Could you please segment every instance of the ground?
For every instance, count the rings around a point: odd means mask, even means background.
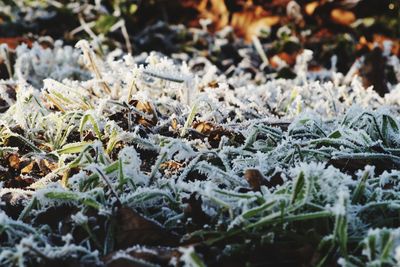
[[[219,1],[215,0],[181,1],[47,1],[21,0],[0,2],[0,266],[370,266],[397,266],[400,262],[399,194],[400,134],[400,63],[399,59],[400,15],[398,1],[345,0],[341,1]]]

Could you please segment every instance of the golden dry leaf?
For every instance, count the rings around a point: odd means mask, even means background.
[[[58,164],[56,162],[52,162],[46,159],[41,159],[39,165],[40,163],[40,168],[41,170],[46,168],[47,169],[53,171],[58,168]]]
[[[198,122],[193,125],[193,128],[197,131],[203,134],[207,135],[213,130],[214,126],[212,123],[208,122]]]
[[[178,126],[178,122],[176,118],[174,118],[173,120],[172,118],[171,125],[171,126],[173,130],[177,130]]]
[[[305,10],[306,14],[310,16],[313,15],[313,14],[315,10],[319,5],[319,2],[317,1],[313,1],[315,2],[311,2],[307,4],[306,3]]]
[[[31,172],[32,171],[35,164],[35,161],[31,161],[30,163],[23,168],[21,170],[21,174],[27,174]]]
[[[263,18],[253,21],[248,27],[245,36],[246,41],[251,42],[253,36],[259,36],[263,29],[266,29],[279,23],[281,17],[277,16],[270,16],[268,17]]]
[[[336,8],[331,11],[331,18],[335,23],[347,26],[354,22],[356,19],[356,17],[353,12],[350,11],[337,8]]]
[[[200,13],[200,17],[204,18],[209,19],[212,21],[215,26],[216,29],[220,29],[228,25],[229,23],[229,12],[223,0],[203,0],[198,4],[197,9]]]
[[[152,105],[148,102],[144,102],[135,100],[134,102],[133,100],[133,104],[138,110],[148,114],[152,115],[152,116],[151,120],[147,118],[141,117],[138,119],[138,123],[139,123],[147,127],[153,126],[157,124],[157,115],[155,111],[152,107]]]
[[[230,14],[228,9],[223,0],[203,0],[196,6],[201,18],[211,19],[214,29],[215,30],[219,30],[228,25],[232,27],[238,36],[244,37],[247,42],[251,42],[253,36],[256,36],[260,34],[261,30],[265,29],[277,24],[282,19],[278,16],[273,15],[263,9],[263,7],[254,5],[252,1],[248,1],[243,7],[243,11]]]
[[[260,6],[249,6],[247,9],[241,12],[233,13],[232,18],[230,24],[238,35],[244,37],[246,41],[251,42],[253,36],[258,36],[263,29],[268,29],[272,26],[277,24],[280,20],[280,16],[275,16],[270,14],[266,11]]]
[[[151,106],[148,102],[144,102],[138,101],[136,105],[136,107],[137,109],[146,113],[151,113],[149,114],[153,113],[152,107]]]
[[[164,162],[160,165],[161,170],[162,169],[168,169],[172,171],[177,171],[182,168],[183,164],[179,162],[172,160]]]
[[[207,86],[211,88],[218,88],[218,81],[214,80],[210,82],[209,82]]]
[[[18,154],[11,154],[8,158],[9,166],[14,169],[19,169],[20,165],[20,158]]]

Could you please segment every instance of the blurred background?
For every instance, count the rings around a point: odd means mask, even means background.
[[[55,0],[2,0],[0,4],[0,43],[6,44],[12,49],[23,42],[30,46],[36,40],[43,46],[52,46],[53,40],[62,39],[65,44],[74,45],[79,39],[90,39],[96,51],[102,55],[117,48],[135,55],[153,50],[168,56],[180,53],[191,56],[204,56],[229,76],[231,66],[239,66],[246,57],[247,63],[241,67],[252,76],[261,68],[265,74],[276,73],[278,78],[292,78],[297,75],[293,69],[298,55],[305,49],[313,50],[313,57],[309,65],[309,71],[334,68],[344,74],[348,73],[356,61],[359,65],[356,71],[363,77],[363,82],[366,87],[372,85],[382,95],[388,92],[387,83],[397,84],[399,76],[387,61],[388,55],[400,56],[400,5],[398,0],[321,0],[317,1],[303,0],[292,1],[286,0],[150,0],[146,1],[134,0],[83,0],[77,1]],[[253,51],[244,55],[239,51],[248,47]],[[6,72],[0,72],[5,79]],[[363,57],[362,62],[356,60]]]

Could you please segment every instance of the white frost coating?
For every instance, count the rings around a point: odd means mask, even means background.
[[[347,205],[348,200],[350,196],[349,192],[346,190],[341,190],[337,193],[338,199],[338,200],[334,207],[330,210],[337,216],[342,216],[346,215]]]
[[[80,211],[75,214],[71,215],[71,219],[77,224],[79,225],[83,225],[88,223],[88,217],[85,215],[84,215],[82,211]]]
[[[309,197],[314,197],[318,200],[319,199],[324,200],[321,204],[325,205],[329,204],[333,205],[342,199],[347,196],[348,198],[348,186],[354,185],[354,182],[351,177],[343,173],[338,169],[332,166],[327,166],[323,163],[310,162],[312,163],[302,163],[298,166],[292,169],[291,170],[292,176],[297,177],[301,171],[310,184],[307,186],[314,189],[314,190]],[[338,204],[338,206],[334,208],[341,212],[341,205],[343,204]]]
[[[385,116],[390,116],[398,125],[400,85],[391,85],[389,94],[382,98],[370,88],[363,88],[361,80],[355,76],[359,63],[346,76],[336,72],[334,57],[331,69],[310,73],[306,68],[312,52],[305,51],[296,64],[297,78],[293,80],[256,78],[241,74],[229,77],[218,72],[215,66],[204,59],[197,61],[181,56],[186,63],[178,64],[155,53],[147,57],[148,66],[137,66],[146,58],[126,56],[123,60],[114,60],[111,54],[105,63],[96,57],[99,75],[87,81],[60,81],[54,77],[45,81],[44,90],[40,91],[21,80],[18,84],[17,102],[7,100],[13,106],[1,117],[1,124],[23,127],[25,137],[44,136],[33,143],[53,149],[62,147],[66,141],[58,137],[70,124],[76,127],[84,114],[91,115],[99,127],[100,135],[88,139],[95,139],[89,151],[72,153],[58,158],[59,170],[53,173],[60,176],[69,164],[76,164],[81,171],[68,179],[68,190],[59,184],[46,179],[42,190],[28,192],[1,188],[0,195],[11,191],[15,196],[28,199],[34,197],[38,200],[29,215],[33,217],[53,206],[70,205],[77,209],[85,207],[84,199],[101,202],[98,214],[110,217],[115,200],[102,179],[95,180],[92,175],[98,169],[104,173],[123,204],[139,210],[151,219],[164,223],[167,228],[172,225],[185,223],[185,206],[182,202],[193,195],[201,204],[202,211],[213,219],[206,230],[227,229],[249,225],[282,210],[289,210],[288,216],[302,215],[303,209],[290,210],[293,180],[303,172],[306,203],[322,211],[333,211],[334,215],[347,215],[349,235],[365,237],[370,226],[365,219],[376,203],[394,211],[399,210],[400,196],[399,170],[388,170],[377,177],[372,166],[364,167],[355,177],[326,164],[329,159],[344,158],[341,163],[365,157],[377,156],[397,158],[400,139],[395,127],[389,128],[384,134],[387,140],[379,135],[376,128],[382,129]],[[186,139],[176,138],[186,121],[190,110],[190,104],[198,102],[194,123],[208,122],[230,133],[221,137],[218,147],[211,147],[211,137],[193,138],[191,128]],[[252,192],[243,172],[250,167],[259,170],[266,180],[260,191]],[[65,255],[58,246],[49,247],[37,240],[25,239],[22,244],[35,246],[56,257]],[[360,194],[362,201],[352,204],[350,198],[365,171],[369,176]],[[2,254],[4,259],[28,255],[20,245],[20,251],[8,250]],[[73,225],[85,223],[88,219],[82,210],[71,217]],[[34,61],[39,67],[31,75],[34,79],[50,70],[39,61]],[[31,232],[30,228],[12,235],[15,246]],[[147,155],[139,155],[136,148],[150,155],[156,163],[142,162]],[[187,261],[193,260],[193,246],[183,251]],[[152,110],[139,109],[135,102],[149,103]],[[179,166],[177,171],[163,168],[171,161]],[[16,221],[0,215],[0,223],[11,224]],[[138,120],[150,120],[151,127],[139,125]],[[191,67],[200,62],[206,67],[198,71]],[[94,130],[93,123],[89,120],[83,130]],[[390,58],[395,70],[400,68],[398,60]],[[45,197],[50,192],[58,194],[58,200]],[[110,87],[110,94],[104,94],[103,81]],[[256,211],[263,203],[273,203],[261,211]],[[107,149],[111,139],[116,142],[115,149]],[[76,250],[88,249],[88,243],[82,243]],[[153,173],[156,183],[150,183],[149,178]],[[57,107],[58,102],[61,112],[48,109]],[[88,50],[88,43],[77,44]],[[244,61],[239,64],[242,68],[250,63]],[[283,184],[268,184],[281,179]],[[167,128],[170,135],[159,134]],[[242,216],[250,211],[255,212],[249,217]],[[246,141],[233,142],[238,136]],[[32,115],[26,117],[26,110],[32,111]],[[237,52],[244,54],[250,52],[245,49]],[[65,240],[72,247],[73,239]],[[19,65],[21,73],[28,71]],[[371,233],[378,236],[382,230]],[[378,110],[383,105],[390,107]],[[6,127],[3,133],[10,133]],[[365,112],[370,115],[360,117]]]
[[[131,179],[136,183],[142,185],[147,185],[149,181],[149,177],[145,175],[140,171],[140,167],[142,163],[137,152],[136,151],[133,147],[124,147],[119,153],[119,159],[121,160],[122,164],[123,172],[125,177],[129,177]]]
[[[194,257],[198,257],[194,249],[194,246],[190,246],[186,247],[179,247],[179,252],[183,253],[182,254],[180,258],[180,260],[184,265],[186,267],[199,267],[199,264],[195,261]]]
[[[55,42],[54,49],[46,49],[37,43],[34,43],[31,49],[30,49],[24,44],[17,47],[16,51],[17,57],[15,67],[15,75],[18,80],[23,81],[27,81],[39,89],[42,85],[42,81],[47,78],[51,78],[60,81],[66,78],[78,77],[82,79],[88,79],[88,73],[77,63],[80,55],[79,51],[75,50],[69,46],[63,46],[61,41],[57,42]]]
[[[397,266],[400,266],[400,246],[397,246],[395,249],[395,257]]]
[[[296,64],[294,68],[294,70],[297,75],[297,79],[303,84],[307,84],[308,63],[312,58],[313,52],[310,50],[305,49],[302,54],[299,55],[296,59]]]

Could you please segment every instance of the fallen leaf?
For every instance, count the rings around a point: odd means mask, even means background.
[[[160,166],[160,170],[164,172],[163,173],[175,174],[176,173],[183,168],[184,164],[173,160],[171,160],[169,161],[163,162]]]
[[[20,168],[20,158],[18,154],[15,153],[11,154],[8,158],[9,166],[14,169],[16,170]]]
[[[215,127],[214,126],[212,123],[208,122],[196,122],[198,123],[194,123],[193,128],[197,131],[201,133],[206,135],[210,134],[211,130]]]
[[[312,1],[314,2],[307,3],[305,7],[305,13],[310,16],[313,15],[313,14],[315,10],[319,5],[319,2],[317,1]]]
[[[251,42],[253,36],[259,36],[263,30],[268,29],[273,26],[279,23],[279,22],[281,18],[278,16],[268,16],[270,17],[261,18],[254,21],[247,27],[244,27],[244,29],[247,29],[245,36],[245,38],[247,42]]]
[[[282,185],[284,182],[281,176],[281,175],[280,171],[271,176],[267,178],[257,169],[247,169],[244,174],[244,177],[249,184],[252,190],[255,191],[259,191],[261,186],[266,186],[269,188],[273,188],[277,186],[278,185]]]
[[[173,118],[171,122],[171,126],[173,130],[177,130],[178,128],[178,122],[176,118]]]
[[[26,174],[31,173],[36,163],[34,162],[36,161],[32,161],[29,163],[21,169],[21,174]]]
[[[261,186],[266,184],[266,180],[265,178],[258,169],[247,169],[244,174],[244,177],[250,186],[253,191],[259,191]]]
[[[153,108],[151,104],[148,102],[141,101],[135,100],[133,100],[129,103],[134,106],[135,106],[136,109],[144,113],[149,116],[143,117],[145,116],[139,116],[141,115],[136,116],[136,122],[146,127],[151,127],[157,124],[157,120],[158,121],[156,112]]]
[[[118,226],[116,230],[116,247],[120,249],[126,248],[137,244],[144,245],[175,246],[179,244],[179,239],[178,235],[168,231],[159,224],[151,220],[144,217],[129,207],[120,207],[117,211],[116,218]]]
[[[216,30],[221,29],[229,24],[229,12],[224,2],[225,1],[215,0],[203,0],[197,5],[197,9],[200,14],[201,19],[202,18],[209,19],[213,22],[215,29]]]
[[[347,26],[354,22],[356,19],[356,17],[353,12],[350,11],[337,8],[335,8],[330,13],[332,21],[338,24],[344,25]]]
[[[41,168],[45,169],[46,168],[48,170],[53,171],[58,168],[58,164],[56,162],[50,161],[47,159],[41,159],[40,162],[40,168],[43,169]]]

